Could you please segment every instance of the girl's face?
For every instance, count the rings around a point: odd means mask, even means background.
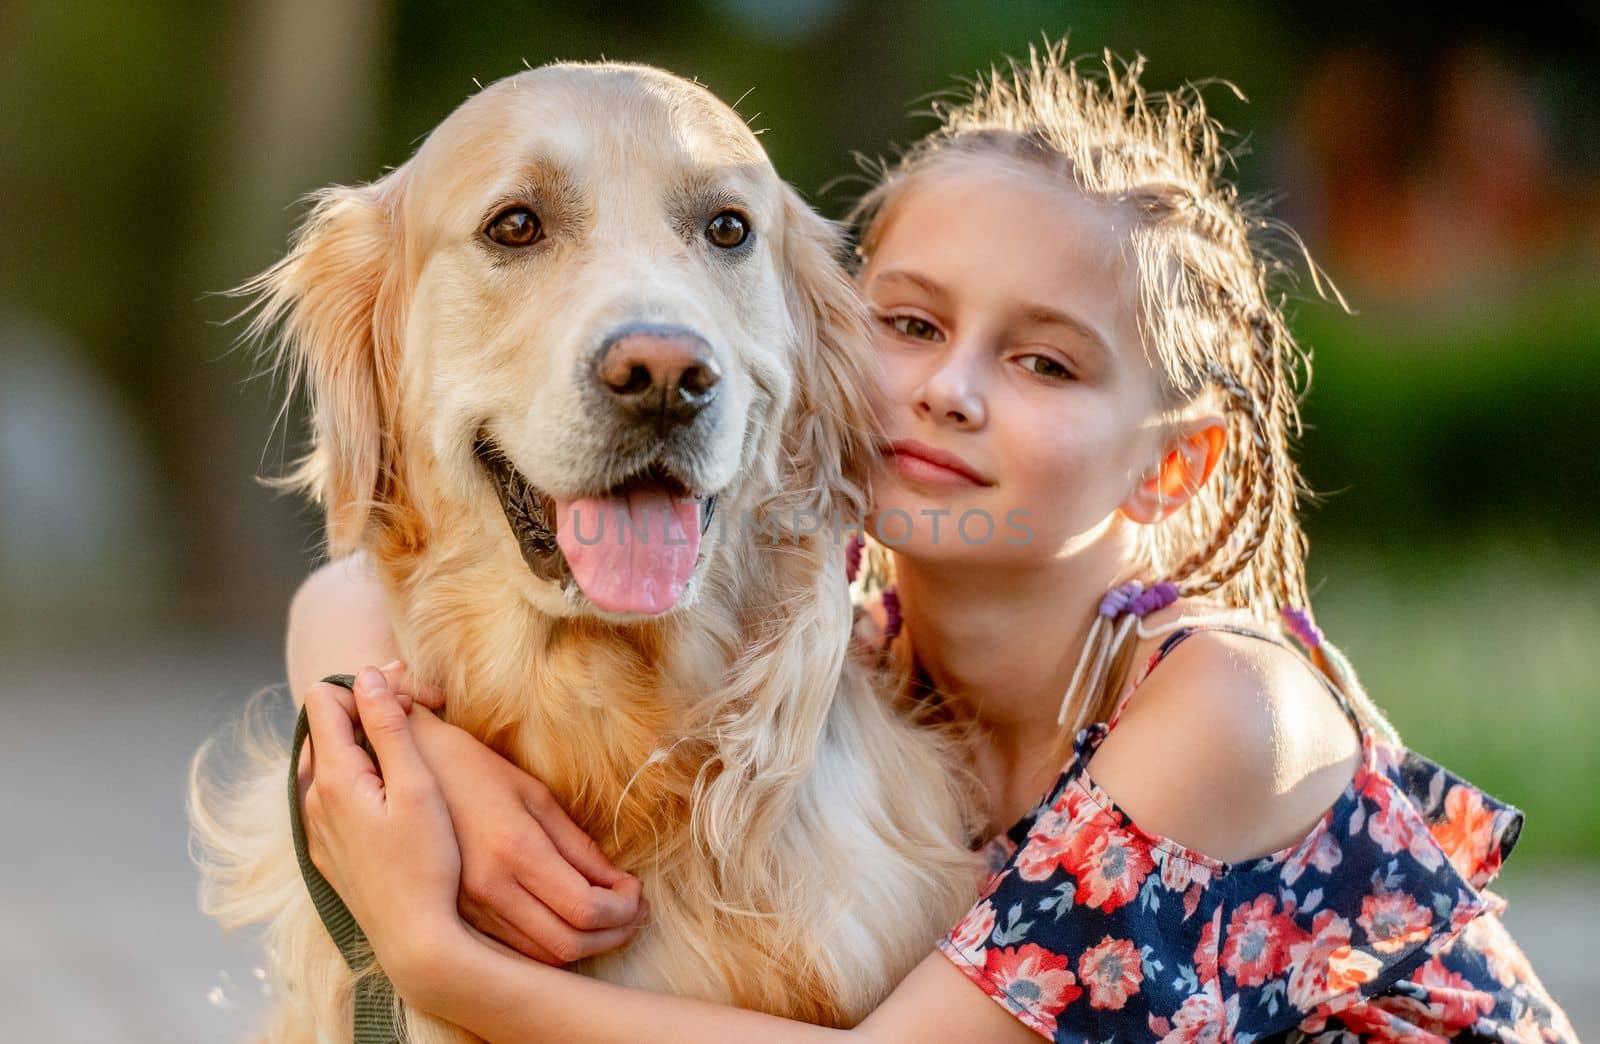
[[[999,159],[961,157],[915,176],[881,219],[888,222],[860,275],[860,287],[873,313],[883,376],[879,408],[894,447],[877,482],[869,530],[901,554],[942,559],[1024,562],[1085,546],[1101,537],[1140,478],[1159,462],[1157,374],[1143,354],[1135,319],[1137,288],[1125,215],[1041,171],[1026,170]],[[919,458],[929,453],[946,457],[955,470]]]

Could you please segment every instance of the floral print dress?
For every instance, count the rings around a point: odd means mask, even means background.
[[[984,993],[1041,1036],[1052,1041],[1427,1042],[1445,1040],[1576,1041],[1575,1032],[1498,919],[1506,901],[1486,889],[1516,842],[1524,815],[1414,751],[1388,744],[1360,723],[1344,695],[1330,683],[1328,687],[1360,732],[1363,755],[1350,784],[1303,841],[1266,856],[1231,865],[1140,829],[1087,772],[1087,763],[1121,716],[1081,729],[1071,759],[1048,794],[1028,815],[981,850],[980,901],[937,945]],[[858,617],[857,636],[870,645],[880,631],[881,609]],[[1175,631],[1149,661],[1142,678],[1198,627]],[[1257,631],[1210,623],[1216,629],[1279,641]]]

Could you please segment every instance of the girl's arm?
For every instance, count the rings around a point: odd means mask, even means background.
[[[455,829],[464,869],[457,907],[469,924],[531,958],[553,964],[567,963],[614,950],[632,940],[648,911],[639,879],[616,868],[540,782],[462,730],[428,714],[418,714],[416,733],[421,752],[440,782]],[[287,672],[297,704],[325,675],[352,672],[364,663],[382,663],[392,690],[436,710],[444,705],[444,693],[414,684],[399,657],[382,587],[366,556],[360,552],[328,562],[303,581],[290,605],[286,643]],[[315,746],[301,762],[301,788],[304,793],[315,771]],[[350,698],[342,688],[335,696]]]
[[[285,650],[289,687],[297,707],[314,683],[331,674],[351,672],[363,664],[387,664],[401,657],[388,615],[384,591],[364,551],[330,561],[311,573],[295,592],[289,608]]]
[[[931,953],[859,1027],[845,1032],[731,1007],[616,985],[505,954],[471,938],[456,936],[456,944],[424,958],[416,972],[397,984],[408,1001],[461,1026],[493,1044],[511,1044],[545,1033],[550,1039],[595,1044],[634,1042],[645,1038],[658,1042],[763,1041],[775,1044],[810,1044],[855,1039],[898,1043],[908,1041],[1012,1042],[1039,1041],[1036,1035],[977,988],[939,952]]]
[[[411,719],[427,715],[418,709],[408,718],[381,672],[368,668],[358,676],[353,704],[383,766],[383,777],[353,738],[351,713],[329,686],[316,686],[308,697],[313,743],[323,752],[305,805],[312,857],[365,928],[380,962],[405,1000],[495,1042],[523,1041],[544,1036],[579,1042],[754,1040],[806,1043],[841,1038],[844,1032],[681,997],[643,991],[591,979],[511,955],[474,935],[455,913],[460,863],[442,793],[416,744]],[[870,1041],[1035,1041],[1035,1034],[974,986],[944,956],[933,952],[853,1034]]]

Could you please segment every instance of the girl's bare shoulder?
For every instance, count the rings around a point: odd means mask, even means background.
[[[1302,839],[1349,785],[1361,755],[1360,737],[1311,665],[1286,646],[1220,630],[1199,630],[1178,643],[1138,685],[1113,729],[1096,750],[1088,768],[1094,779],[1143,830],[1166,837],[1227,863],[1275,852]]]

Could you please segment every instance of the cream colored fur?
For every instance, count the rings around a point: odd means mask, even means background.
[[[796,510],[843,522],[862,518],[875,451],[870,348],[860,307],[835,258],[836,234],[779,181],[744,122],[702,88],[645,66],[552,65],[501,81],[461,105],[407,163],[371,185],[324,190],[289,255],[246,288],[259,303],[254,332],[277,331],[282,360],[311,394],[313,448],[288,481],[324,505],[331,554],[365,548],[381,573],[400,645],[415,669],[449,693],[447,716],[541,778],[618,865],[641,876],[654,913],[636,941],[579,969],[604,978],[841,1026],[859,1020],[907,973],[974,898],[975,874],[965,840],[975,826],[953,746],[901,716],[847,651],[851,620],[840,541],[791,529]],[[521,472],[543,490],[606,480],[607,443],[573,386],[581,355],[619,322],[671,321],[700,331],[724,363],[718,426],[705,445],[696,487],[721,493],[691,587],[672,611],[651,619],[614,619],[530,573],[471,448],[474,429],[487,423]],[[206,910],[228,926],[263,924],[279,1001],[271,1040],[349,1039],[351,976],[313,911],[294,862],[286,819],[286,747],[260,720],[198,755],[191,777],[191,811]],[[496,198],[529,190],[547,205],[550,252],[536,263],[495,265],[477,235]],[[726,265],[674,224],[671,208],[697,192],[737,196],[757,231],[752,256]],[[412,1041],[468,1040],[463,1031],[407,1011]],[[775,542],[734,525],[748,515],[769,518]]]

